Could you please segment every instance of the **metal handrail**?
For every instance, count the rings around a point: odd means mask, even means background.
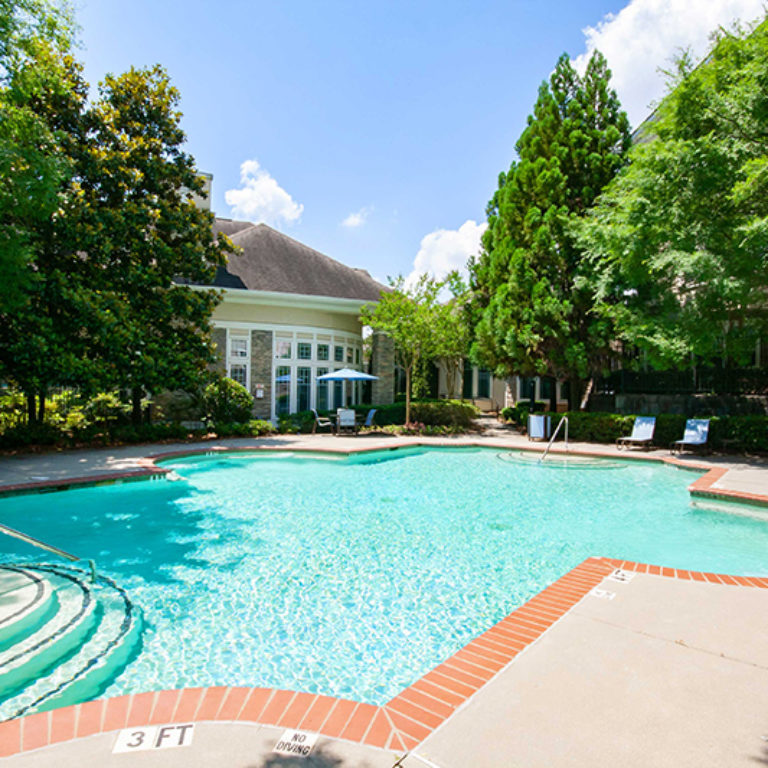
[[[568,438],[569,420],[567,416],[563,416],[557,426],[549,441],[545,450],[537,463],[542,463],[547,456],[553,443],[557,436],[564,422],[565,424],[565,450],[568,451]]]
[[[23,541],[36,547],[65,558],[71,561],[80,561],[83,559],[72,554],[53,545],[48,544],[25,533],[19,531],[3,524],[0,524],[0,532]],[[88,560],[91,574],[91,580],[94,581],[96,577],[96,569],[94,560]]]

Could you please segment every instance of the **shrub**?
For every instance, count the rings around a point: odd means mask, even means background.
[[[250,420],[253,403],[253,398],[246,388],[230,378],[223,377],[207,385],[203,393],[203,410],[205,415],[204,419],[207,423],[230,422],[242,423]]]
[[[413,403],[411,411],[414,420],[430,426],[444,426],[459,427],[465,429],[471,427],[472,421],[479,413],[479,409],[472,403],[456,400],[434,400],[436,401],[418,402]]]
[[[246,422],[238,423],[228,422],[230,423],[222,422],[216,423],[213,427],[214,431],[219,438],[236,436],[241,437],[258,437],[267,434],[271,434],[276,431],[270,421],[256,420],[251,420]]]
[[[130,406],[122,402],[116,392],[102,392],[89,399],[83,407],[83,413],[89,422],[105,424],[112,422],[118,422],[126,418],[130,410]]]
[[[511,407],[502,408],[501,415],[504,420],[509,421],[521,427],[527,426],[527,419],[530,412],[536,413],[546,411],[547,401],[535,401],[532,412],[530,405],[530,400],[521,400]]]
[[[412,420],[428,426],[453,426],[465,429],[471,427],[472,419],[478,415],[479,411],[472,403],[458,400],[442,400],[414,400],[411,405]],[[354,410],[362,417],[366,416],[370,408],[377,408],[374,420],[376,426],[381,427],[392,425],[403,425],[405,420],[405,405],[402,401],[391,404],[383,405],[375,405],[365,404],[353,406]]]
[[[709,446],[716,450],[734,448],[738,450],[768,452],[768,416],[762,415],[728,416],[719,417],[699,414],[700,418],[710,418]],[[589,412],[570,412],[566,414],[569,418],[569,440],[606,443],[614,442],[618,437],[630,435],[636,416],[609,413]],[[661,414],[656,417],[656,423],[653,442],[656,446],[664,448],[683,436],[687,416],[675,414]]]

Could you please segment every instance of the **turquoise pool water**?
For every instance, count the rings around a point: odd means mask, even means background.
[[[768,574],[768,521],[692,508],[686,488],[697,475],[663,466],[631,462],[594,469],[566,469],[500,460],[499,450],[417,449],[346,458],[229,454],[167,462],[181,479],[145,481],[0,499],[0,521],[97,561],[100,569],[125,586],[148,620],[142,653],[106,692],[109,696],[131,691],[210,685],[255,685],[288,688],[383,703],[499,619],[590,555],[604,555],[689,569],[742,574]],[[40,559],[38,552],[19,542],[3,540],[3,559]]]

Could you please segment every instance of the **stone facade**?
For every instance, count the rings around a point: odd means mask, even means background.
[[[215,348],[215,362],[212,363],[211,368],[225,376],[227,371],[226,364],[226,357],[227,353],[226,346],[226,329],[222,328],[214,328],[211,335]]]
[[[392,340],[382,332],[374,332],[372,341],[371,374],[380,377],[372,383],[372,403],[382,405],[394,403],[395,378],[394,347]]]
[[[267,420],[271,419],[272,397],[272,371],[273,337],[272,331],[255,330],[251,331],[251,366],[250,377],[252,393],[254,397],[254,405],[253,412],[255,418]],[[256,398],[256,385],[263,385],[264,398]]]

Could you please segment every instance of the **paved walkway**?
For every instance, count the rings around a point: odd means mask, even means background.
[[[376,435],[336,436],[326,434],[282,435],[259,438],[240,438],[188,443],[150,444],[101,449],[89,449],[0,457],[0,492],[20,485],[41,486],[70,482],[76,478],[97,481],[146,473],[151,464],[146,458],[163,454],[188,451],[212,451],[249,448],[288,450],[349,451],[387,449],[410,445],[464,445],[471,444],[500,448],[543,451],[545,447],[509,430],[495,429],[482,434],[473,434],[450,438],[398,437]],[[678,465],[719,469],[718,478],[710,485],[713,490],[731,491],[768,498],[768,460],[728,455],[703,456],[685,454],[675,461]],[[568,449],[573,452],[636,459],[669,460],[669,450],[659,449],[648,451],[617,451],[614,445],[571,442]],[[552,452],[564,451],[563,444],[557,442]]]

